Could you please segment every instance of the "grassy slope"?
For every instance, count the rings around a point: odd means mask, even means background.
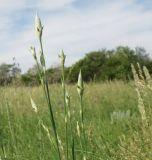
[[[85,125],[87,137],[87,141],[88,159],[91,160],[101,159],[105,160],[118,159],[144,159],[150,160],[151,154],[150,156],[151,145],[147,145],[142,146],[143,143],[149,143],[150,139],[149,130],[145,133],[142,132],[140,117],[137,106],[137,96],[132,83],[126,84],[124,82],[117,82],[94,84],[85,84],[85,91],[84,101],[85,113]],[[39,119],[43,120],[43,122],[49,129],[50,123],[48,110],[43,93],[40,87],[35,87],[31,88],[25,87],[16,88],[10,87],[12,88],[0,88],[0,156],[11,158],[22,160],[26,159],[33,160],[39,160],[47,159],[56,160],[56,153],[49,141],[46,132],[39,125]],[[53,105],[57,124],[58,132],[64,146],[64,113],[62,95],[62,90],[60,85],[51,85],[50,88]],[[81,149],[79,143],[79,139],[76,132],[76,124],[79,114],[79,103],[76,88],[77,87],[72,85],[68,87],[71,98],[72,119],[76,141],[77,159],[80,160],[80,153]],[[125,111],[130,110],[130,116],[123,118],[117,118],[112,125],[110,115],[115,111],[127,112]],[[30,103],[30,94],[38,107],[38,113],[36,114],[33,110]],[[51,129],[49,134],[52,134]]]

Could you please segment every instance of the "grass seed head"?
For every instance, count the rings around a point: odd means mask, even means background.
[[[70,96],[66,90],[66,92],[65,101],[67,106],[69,106],[70,102]]]
[[[36,13],[35,20],[35,31],[38,38],[41,39],[42,35],[43,28],[41,22],[41,21],[37,14]]]
[[[78,93],[80,97],[83,96],[84,87],[83,82],[81,70],[80,70],[78,78],[77,89]]]
[[[144,75],[145,75],[147,81],[149,81],[151,78],[151,76],[146,66],[143,66]]]
[[[45,59],[43,54],[41,50],[40,52],[40,62],[43,68],[44,66],[45,68]]]
[[[139,73],[139,77],[144,81],[145,80],[143,74],[143,72],[139,63],[137,62],[138,71]]]
[[[138,98],[138,108],[141,115],[141,118],[144,124],[145,123],[146,125],[146,120],[147,118],[146,117],[145,106],[142,98],[140,93],[138,89],[136,89],[137,94]]]
[[[34,56],[35,61],[37,59],[36,54],[35,47],[30,47],[30,53],[31,51],[33,58]]]
[[[31,105],[35,112],[37,113],[38,110],[36,105],[32,98],[30,96],[31,104]]]
[[[64,66],[66,57],[66,54],[65,56],[63,49],[62,52],[59,56],[61,63],[62,66]]]

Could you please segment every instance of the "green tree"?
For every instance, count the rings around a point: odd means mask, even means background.
[[[0,66],[0,85],[4,85],[10,83],[11,83],[12,79],[12,75],[11,70],[13,66],[14,65],[10,64],[2,63]]]
[[[83,73],[83,75],[84,81],[101,80],[111,80],[118,79],[127,80],[131,78],[132,78],[132,74],[130,66],[133,62],[134,64],[138,62],[142,65],[141,66],[145,65],[150,71],[151,74],[152,72],[152,68],[151,70],[152,65],[152,61],[148,55],[148,54],[144,48],[142,48],[138,47],[133,50],[128,47],[119,46],[114,50],[105,50],[105,49],[88,53],[84,58],[80,60],[70,67],[71,72],[69,78],[70,78],[70,82],[76,82],[78,73],[79,73],[80,67]]]

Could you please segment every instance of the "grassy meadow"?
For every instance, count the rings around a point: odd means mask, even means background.
[[[125,83],[121,81],[116,81],[114,82],[107,82],[95,84],[96,83],[84,84],[84,97],[83,101],[84,109],[84,125],[86,138],[87,154],[86,159],[91,160],[95,160],[99,159],[103,160],[120,159],[124,160],[125,159],[129,160],[136,159],[150,160],[152,156],[151,151],[152,148],[150,132],[152,126],[143,128],[140,114],[138,108],[138,100],[135,88],[134,83]],[[47,160],[49,159],[54,160],[58,159],[57,154],[55,150],[52,136],[53,132],[50,125],[50,121],[48,109],[41,87],[2,87],[0,90],[0,152],[1,159],[7,159],[22,160],[26,159],[31,160]],[[58,133],[61,142],[60,150],[62,155],[62,159],[65,159],[65,139],[64,132],[65,134],[64,121],[64,110],[62,88],[60,84],[55,84],[49,86],[55,119]],[[75,139],[75,159],[81,160],[82,152],[76,125],[79,118],[79,107],[80,109],[79,98],[76,89],[76,85],[69,85],[68,88],[71,98],[71,116],[73,135]],[[151,112],[150,104],[152,103],[148,95],[146,101],[146,112],[149,116]],[[38,111],[34,113],[34,109],[31,107],[30,96],[37,106]],[[42,123],[48,128],[49,134],[44,128],[41,124]]]
[[[151,135],[152,131],[152,108],[152,79],[146,67],[141,68],[139,64],[135,67],[131,65],[134,78],[134,82],[111,81],[96,83],[83,83],[83,75],[80,70],[77,84],[66,84],[65,75],[65,66],[64,66],[66,57],[63,51],[59,56],[61,63],[61,84],[55,84],[49,85],[48,82],[47,72],[43,50],[42,35],[43,28],[40,20],[38,16],[36,16],[35,23],[36,34],[40,45],[40,53],[38,57],[35,48],[31,47],[32,54],[37,66],[40,81],[41,85],[35,87],[15,86],[10,86],[0,87],[0,160],[99,160],[152,160],[152,139]]]

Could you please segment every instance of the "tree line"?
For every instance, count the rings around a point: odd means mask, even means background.
[[[72,65],[68,67],[66,67],[65,72],[66,81],[69,83],[74,83],[77,81],[77,77],[80,70],[81,69],[83,76],[84,81],[87,82],[93,81],[95,82],[109,80],[122,80],[127,81],[131,79],[132,79],[132,74],[130,65],[132,63],[136,65],[137,61],[141,66],[146,66],[149,70],[152,75],[152,60],[150,56],[144,48],[138,47],[137,46],[134,50],[128,47],[120,46],[115,49],[111,50],[104,49],[87,53],[84,57]],[[0,85],[16,84],[17,85],[39,85],[40,82],[38,73],[37,68],[35,65],[31,68],[25,73],[21,75],[21,70],[19,66],[15,63],[11,64],[6,64],[4,63],[0,65]],[[49,83],[57,83],[61,81],[60,76],[61,78],[61,73],[60,66],[56,66],[58,67],[52,67],[47,69],[47,75]]]

